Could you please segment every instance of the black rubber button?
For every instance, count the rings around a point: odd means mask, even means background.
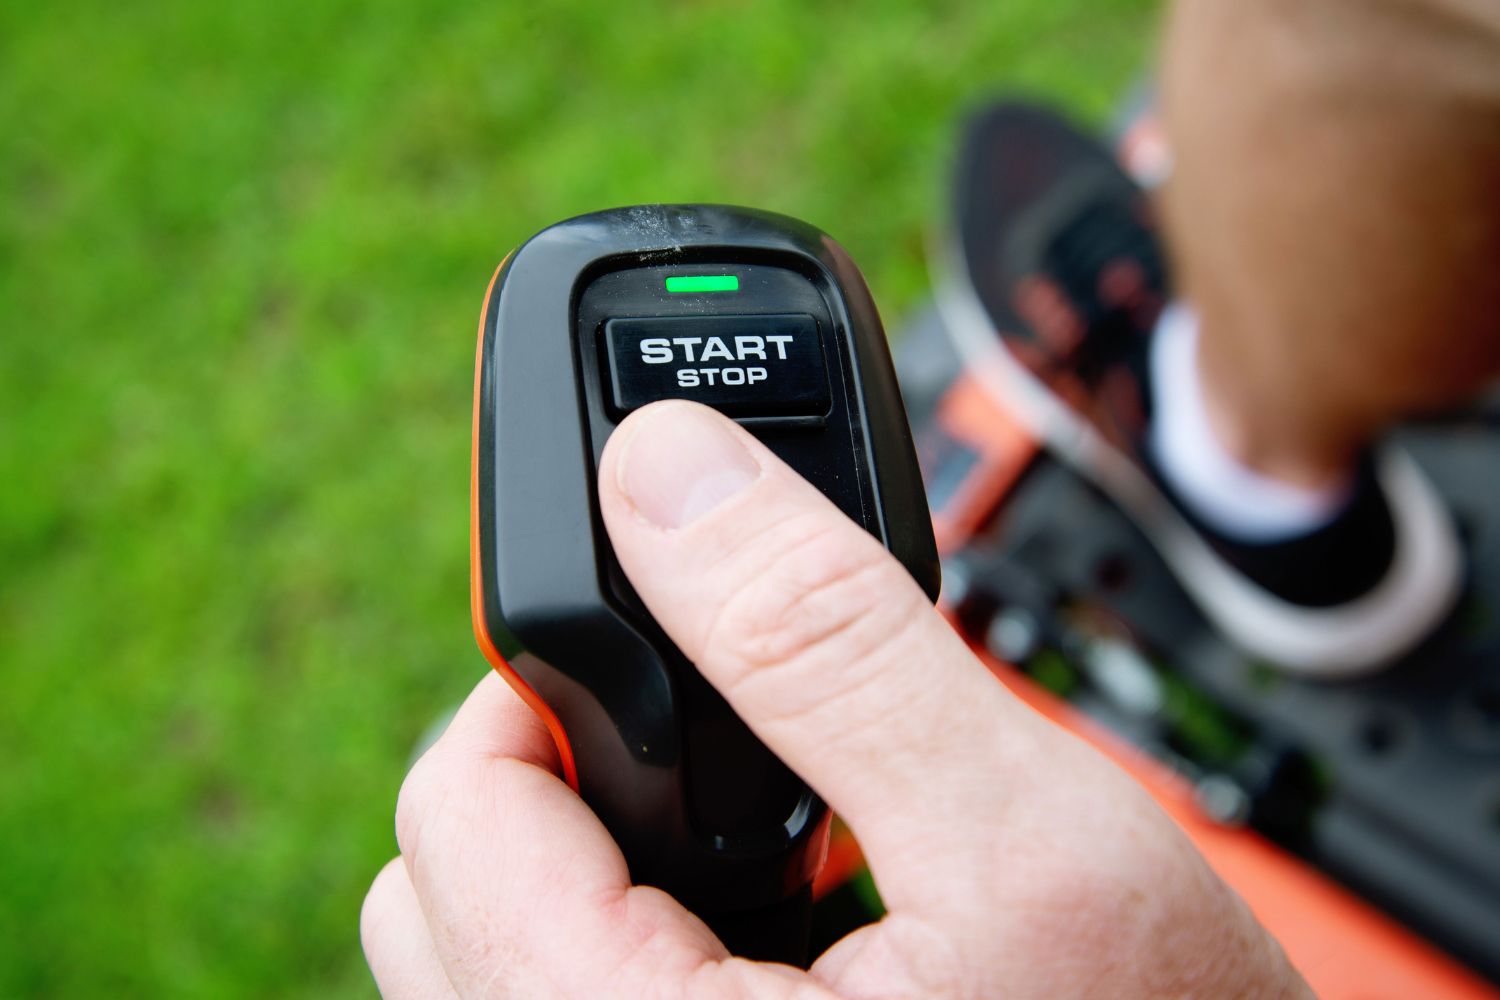
[[[617,416],[659,399],[680,398],[695,400],[735,416],[822,416],[830,409],[830,393],[820,332],[816,320],[808,314],[619,318],[606,321],[604,333],[611,384],[611,404]]]

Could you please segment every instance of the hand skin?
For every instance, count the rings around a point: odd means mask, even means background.
[[[646,407],[624,421],[608,443],[598,479],[603,518],[623,568],[660,624],[762,739],[812,785],[853,828],[890,913],[832,947],[807,971],[731,958],[703,924],[658,889],[631,886],[622,856],[594,815],[559,778],[557,755],[542,724],[497,676],[483,679],[438,743],[414,767],[401,790],[395,823],[401,854],[379,873],[364,904],[360,928],[367,960],[385,997],[662,998],[1018,998],[1311,997],[1273,940],[1141,789],[1093,750],[1015,701],[975,658],[885,549],[739,427],[699,405],[675,400]]]

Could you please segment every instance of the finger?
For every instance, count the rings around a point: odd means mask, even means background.
[[[401,859],[397,857],[383,867],[369,890],[361,910],[360,929],[363,950],[381,995],[388,1000],[456,1000],[457,996],[443,970],[414,890]]]
[[[618,851],[570,789],[556,779],[556,751],[538,716],[495,674],[481,680],[440,737],[409,772],[399,795],[396,820],[397,840],[441,962],[453,983],[466,993],[496,984],[536,984],[544,973],[524,949],[528,907],[537,920],[546,901],[558,898],[557,886],[547,886],[552,869],[587,893],[612,885],[622,892],[628,881]],[[547,844],[547,858],[532,850],[535,841]]]
[[[621,565],[657,621],[764,741],[819,791],[853,826],[879,872],[882,852],[930,848],[934,826],[975,809],[976,769],[982,764],[987,785],[1036,762],[1041,734],[1032,714],[1010,699],[939,615],[904,568],[875,540],[742,428],[703,406],[673,400],[644,408],[624,421],[605,448],[598,482],[603,517]]]
[[[495,672],[487,672],[455,714],[443,733],[428,751],[443,755],[511,757],[534,765],[559,775],[561,767],[556,746],[545,724]]]
[[[624,859],[598,820],[575,793],[542,764],[550,743],[544,729],[528,729],[535,717],[503,684],[480,683],[443,735],[413,769],[402,788],[397,813],[397,835],[408,872],[443,969],[460,995],[488,992],[531,997],[782,996],[808,982],[727,958],[723,948],[704,924],[658,890],[631,887]]]

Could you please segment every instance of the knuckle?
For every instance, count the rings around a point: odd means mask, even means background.
[[[647,886],[634,886],[622,893],[614,892],[602,903],[629,944],[608,967],[607,980],[615,985],[618,996],[663,998],[683,996],[682,986],[692,973],[693,967],[705,961],[702,949],[682,933],[679,903],[661,890]]]
[[[412,768],[403,782],[399,791],[395,813],[395,829],[398,845],[404,854],[412,854],[416,852],[427,818],[434,812],[434,797],[441,794],[435,786],[440,787],[440,778],[431,762],[432,753],[428,752]]]
[[[704,648],[715,654],[729,674],[721,680],[733,686],[771,671],[837,676],[830,668],[872,658],[918,618],[925,602],[904,568],[881,545],[840,515],[838,520],[821,516],[813,526],[792,522],[767,533],[755,548],[772,553],[755,566],[722,604],[707,633]]]
[[[367,955],[377,946],[383,929],[390,916],[392,907],[396,905],[400,879],[405,877],[402,859],[398,856],[385,864],[372,882],[361,905],[359,926],[362,946]]]
[[[405,779],[398,795],[395,817],[395,829],[398,846],[402,853],[416,861],[431,849],[429,841],[444,841],[454,830],[454,818],[471,816],[479,806],[478,798],[491,790],[488,783],[475,774],[475,765],[459,755],[441,753],[435,748],[418,760]]]
[[[395,825],[398,844],[403,853],[415,859],[431,848],[430,841],[445,842],[462,836],[465,830],[481,823],[492,825],[503,822],[513,811],[512,806],[523,798],[535,794],[535,784],[550,777],[542,768],[512,757],[468,758],[460,754],[430,751],[413,766],[398,794]]]

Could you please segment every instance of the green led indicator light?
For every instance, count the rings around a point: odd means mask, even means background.
[[[674,294],[689,293],[724,292],[739,291],[739,278],[734,275],[702,275],[700,276],[670,276],[665,279],[666,292]]]

